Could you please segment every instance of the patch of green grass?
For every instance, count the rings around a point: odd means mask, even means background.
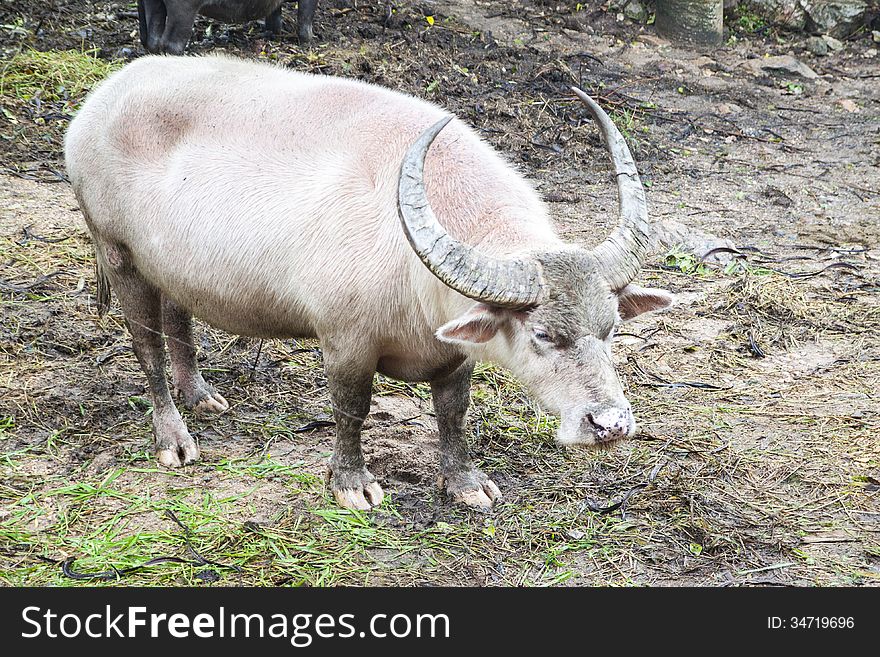
[[[749,33],[754,33],[767,27],[767,24],[763,17],[756,13],[754,9],[747,4],[739,4],[736,10],[736,16],[735,25],[744,32]]]
[[[638,109],[629,107],[624,105],[615,108],[609,113],[610,117],[626,140],[630,147],[634,149],[638,147],[638,139],[635,135],[641,130],[637,119]]]
[[[0,96],[12,96],[23,101],[29,101],[36,97],[46,102],[69,101],[77,105],[91,88],[121,66],[121,62],[106,61],[97,57],[97,50],[79,51],[49,51],[25,50],[13,56],[0,70]]]
[[[719,271],[717,267],[712,267],[704,262],[694,253],[679,246],[671,249],[664,255],[664,265],[668,268],[686,275],[707,276]],[[729,277],[738,277],[746,275],[757,276],[766,276],[775,274],[772,270],[754,264],[743,258],[733,258],[720,269],[720,274]]]
[[[754,264],[744,259],[734,259],[727,263],[722,271],[725,276],[740,276],[744,275],[759,276],[771,276],[776,274],[772,270]]]
[[[709,270],[696,254],[676,247],[667,252],[664,258],[664,262],[665,266],[676,270],[684,274],[692,275],[705,275],[709,273]]]

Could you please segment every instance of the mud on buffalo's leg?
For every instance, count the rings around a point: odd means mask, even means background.
[[[197,12],[197,3],[177,0],[166,5],[167,16],[165,22],[165,26],[160,45],[161,52],[173,55],[182,55],[191,36]]]
[[[149,53],[155,54],[159,52],[160,44],[165,29],[166,17],[166,9],[164,0],[138,0],[139,30],[142,44]]]
[[[336,440],[328,471],[328,477],[331,489],[336,500],[343,508],[366,510],[381,503],[384,496],[382,489],[371,473],[366,469],[361,444],[361,428],[369,411],[375,363],[367,365],[357,358],[340,358],[325,346],[324,351],[325,368],[336,425]]]
[[[98,247],[103,253],[103,268],[116,294],[126,319],[126,323],[132,338],[133,350],[147,378],[153,405],[152,422],[156,445],[156,457],[161,464],[173,467],[196,460],[199,455],[199,451],[171,398],[165,374],[165,351],[163,343],[161,293],[141,277],[128,258],[123,248],[102,245]]]
[[[314,37],[313,24],[314,16],[318,0],[299,0],[298,4],[297,25],[299,44],[306,45],[310,43]]]
[[[440,438],[441,468],[440,482],[454,502],[463,503],[470,507],[483,509],[491,507],[494,502],[502,497],[500,490],[489,477],[475,467],[469,455],[465,438],[466,417],[469,404],[469,394],[473,363],[466,362],[445,379],[430,382]]]
[[[177,306],[169,299],[162,297],[162,323],[171,362],[173,386],[187,407],[198,413],[219,413],[227,410],[229,406],[226,400],[209,384],[204,380],[197,366],[196,351],[193,343],[191,315]]]
[[[266,32],[273,36],[279,35],[282,30],[282,8],[280,4],[279,7],[273,12],[266,16],[265,25]]]

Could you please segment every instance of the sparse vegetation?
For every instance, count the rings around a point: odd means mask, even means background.
[[[98,57],[96,50],[80,51],[53,51],[43,52],[27,49],[13,56],[0,68],[0,96],[11,96],[25,102],[30,102],[37,98],[44,102],[64,101],[70,109],[75,109],[87,91],[121,65],[119,62],[109,62]]]
[[[665,266],[672,268],[686,274],[691,274],[702,275],[708,273],[709,269],[699,258],[696,254],[687,251],[679,247],[673,249],[666,253],[664,260]]]
[[[735,9],[735,25],[742,31],[749,34],[764,30],[768,27],[766,21],[746,2],[740,2]]]

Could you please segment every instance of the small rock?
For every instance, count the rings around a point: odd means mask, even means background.
[[[580,196],[575,193],[567,192],[562,192],[554,190],[549,192],[544,196],[544,200],[549,203],[576,203],[580,201]]]
[[[874,30],[872,32],[872,40],[877,43],[880,43],[880,31]]]
[[[195,574],[195,578],[203,582],[208,583],[212,583],[216,582],[220,580],[220,576],[215,570],[206,569],[199,572]]]
[[[789,55],[781,55],[748,60],[743,64],[756,74],[767,73],[785,73],[812,80],[819,77],[809,66]]]
[[[693,64],[698,67],[703,67],[712,65],[716,64],[715,60],[710,57],[706,56],[701,56],[694,60],[693,59]]]
[[[791,207],[794,202],[791,198],[781,190],[772,186],[768,186],[764,191],[764,195],[771,200],[772,204],[783,207]]]
[[[851,113],[856,113],[860,112],[860,108],[855,102],[847,98],[839,99],[838,103],[842,108]]]
[[[723,115],[733,114],[741,112],[742,108],[738,105],[734,103],[722,103],[716,106],[716,110],[718,114]]]
[[[862,56],[865,58],[873,58],[877,56],[878,54],[878,50],[873,48],[870,48],[864,52]]]
[[[814,37],[816,36],[807,39],[805,44],[806,50],[816,56],[823,56],[827,55],[829,49],[828,45],[822,37]]]
[[[641,23],[646,22],[648,15],[646,10],[639,0],[631,0],[624,8],[623,12],[626,17],[636,22]]]
[[[843,42],[829,35],[822,35],[821,39],[825,42],[829,49],[836,51],[841,50],[844,46]]]

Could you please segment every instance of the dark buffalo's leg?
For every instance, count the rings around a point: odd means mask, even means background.
[[[305,45],[309,44],[314,37],[313,22],[317,4],[317,0],[299,0],[298,5],[297,26],[299,43]]]
[[[101,255],[102,269],[112,285],[124,314],[132,340],[133,349],[139,363],[147,378],[153,405],[152,422],[155,439],[157,461],[172,468],[195,460],[199,457],[199,451],[176,407],[171,397],[165,373],[165,353],[162,330],[162,305],[160,292],[140,275],[132,263],[125,247],[95,241]]]
[[[330,486],[335,498],[340,505],[346,508],[366,510],[381,503],[384,493],[375,478],[366,468],[361,443],[361,429],[369,411],[375,362],[366,362],[363,356],[336,353],[333,347],[322,342],[325,368],[336,427],[336,440],[328,471]]]
[[[160,44],[165,29],[166,17],[166,9],[164,0],[138,0],[138,12],[140,37],[142,44],[149,53],[155,54],[160,52]]]
[[[441,473],[439,481],[453,500],[476,508],[488,508],[501,497],[500,491],[491,479],[475,467],[469,455],[465,436],[467,411],[469,406],[470,383],[474,365],[470,362],[465,362],[450,375],[443,379],[430,382],[440,438]]]
[[[266,17],[265,22],[265,30],[271,35],[276,36],[280,34],[282,30],[282,7],[280,4],[277,9]]]
[[[167,54],[182,55],[191,36],[197,12],[197,4],[188,0],[176,0],[166,5],[167,13],[164,30],[160,46],[161,51]]]
[[[192,319],[190,314],[177,306],[170,300],[163,297],[162,307],[163,329],[166,336],[166,342],[171,361],[172,379],[174,387],[187,407],[198,413],[219,413],[228,409],[228,403],[203,378],[198,368],[192,333]]]
[[[148,36],[146,13],[144,5],[144,0],[137,0],[139,36],[142,45],[146,48],[148,39],[147,34]]]

